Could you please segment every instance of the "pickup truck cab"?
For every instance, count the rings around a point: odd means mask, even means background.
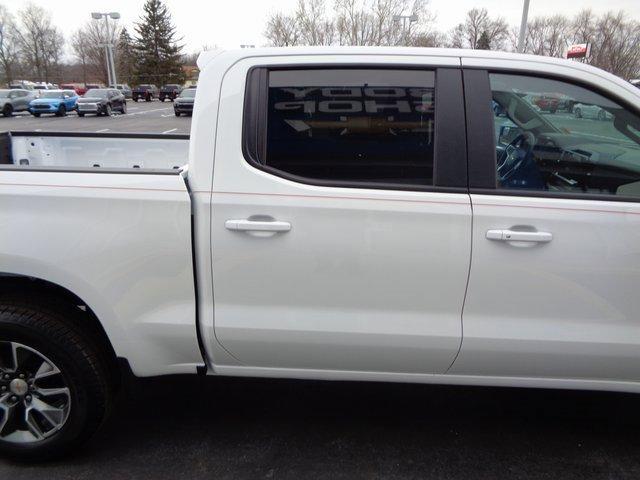
[[[527,55],[446,49],[361,48],[291,48],[202,53],[199,59],[200,77],[189,138],[160,135],[16,132],[6,137],[0,186],[0,389],[0,450],[14,456],[43,458],[86,441],[105,417],[119,383],[119,366],[138,376],[193,374],[610,390],[640,393],[640,107],[640,91],[626,81],[581,63]],[[603,121],[577,118],[570,112],[547,113],[528,100],[546,93],[606,110],[612,117]]]
[[[166,100],[172,101],[179,95],[182,90],[182,86],[178,84],[167,84],[162,86],[159,92],[159,99],[162,103]]]
[[[142,84],[135,87],[132,91],[132,100],[137,103],[140,99],[148,102],[153,100],[154,98],[158,97],[158,90],[156,86],[151,84]]]

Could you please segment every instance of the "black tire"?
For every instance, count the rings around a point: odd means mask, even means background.
[[[127,107],[126,102],[125,100],[122,104],[120,111],[123,115],[127,113]]]
[[[578,118],[582,118],[582,113],[580,108],[576,108],[574,111],[575,117]]]
[[[5,117],[11,117],[13,114],[13,106],[10,104],[6,104],[3,109],[2,111],[2,115]]]
[[[63,117],[66,116],[67,113],[66,108],[64,104],[61,104],[58,109],[58,110],[55,115],[59,117]]]
[[[104,108],[104,112],[103,112],[105,116],[111,116],[112,112],[112,108],[110,104],[106,104]]]
[[[147,94],[145,98],[145,101],[148,102],[152,101],[153,97],[152,95],[148,94]]]
[[[133,97],[132,100],[137,103],[138,101],[138,97]]]
[[[57,366],[69,391],[70,399],[68,417],[59,430],[47,438],[27,443],[17,443],[0,439],[0,453],[18,460],[45,460],[60,456],[71,449],[81,447],[95,432],[107,416],[113,402],[113,386],[111,382],[105,354],[78,326],[78,314],[68,307],[43,299],[38,304],[32,298],[7,295],[0,297],[0,345],[6,346],[10,342],[15,342],[26,346],[45,356]]]
[[[165,97],[159,97],[159,99],[162,103],[163,102],[165,101]]]
[[[182,114],[180,112],[176,111],[174,111],[176,117],[178,117]]]
[[[78,111],[77,112],[78,117],[84,117],[85,113]]]
[[[33,116],[38,118],[42,115],[40,113],[32,113]]]

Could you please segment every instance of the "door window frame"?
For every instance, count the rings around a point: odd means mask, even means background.
[[[242,142],[242,150],[245,160],[252,166],[267,173],[299,183],[326,187],[417,191],[455,193],[468,193],[467,151],[466,142],[459,140],[466,137],[462,68],[424,65],[357,63],[343,64],[321,64],[257,65],[252,67],[247,71],[243,113]],[[348,180],[327,180],[304,177],[282,171],[261,163],[258,158],[265,158],[267,134],[269,71],[289,70],[344,70],[348,69],[367,70],[426,70],[435,72],[435,91],[433,185],[418,185]]]
[[[534,77],[567,83],[587,89],[619,105],[625,109],[640,117],[640,108],[608,91],[587,82],[582,82],[572,77],[544,73],[537,71],[505,68],[464,67],[462,71],[465,94],[467,145],[469,160],[469,194],[477,194],[579,200],[593,200],[640,203],[640,197],[619,195],[566,192],[557,192],[545,190],[526,190],[498,188],[496,165],[496,147],[494,127],[494,113],[491,107],[492,96],[489,75],[494,73]]]

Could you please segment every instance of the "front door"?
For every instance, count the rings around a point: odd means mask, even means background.
[[[471,160],[489,166],[495,178],[492,190],[471,190],[474,215],[473,254],[469,286],[464,311],[464,340],[461,352],[451,372],[455,374],[595,380],[640,380],[640,181],[640,117],[630,109],[586,87],[551,78],[496,72],[484,77],[493,97],[484,101],[488,118],[491,103],[494,128],[486,130],[496,148],[489,162],[479,156]],[[480,72],[471,72],[476,86],[482,81]]]
[[[215,334],[221,345],[244,365],[276,368],[382,372],[443,373],[452,364],[461,342],[461,315],[470,259],[471,210],[467,191],[443,188],[454,170],[465,174],[464,127],[460,71],[456,69],[360,67],[356,64],[308,69],[255,67],[249,75],[247,96],[244,88],[250,64],[244,61],[226,74],[221,94],[220,117],[226,121],[218,129],[212,200],[212,239]],[[447,98],[441,101],[434,84],[446,85]],[[239,136],[244,100],[245,139]],[[449,133],[437,134],[440,120]],[[456,64],[456,59],[440,59],[440,63]],[[466,177],[456,178],[457,183],[466,186]],[[244,141],[244,156],[238,147]]]

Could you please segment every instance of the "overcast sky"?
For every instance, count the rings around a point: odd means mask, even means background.
[[[223,48],[236,48],[241,44],[253,44],[260,46],[266,44],[263,35],[265,22],[270,13],[293,10],[298,0],[166,0],[180,35],[184,37],[185,51],[189,53],[200,49],[203,45],[216,46]],[[140,17],[144,0],[32,0],[36,4],[42,6],[53,14],[54,21],[63,31],[68,39],[77,27],[89,20],[91,11],[119,11],[122,16],[121,23],[130,27]],[[510,24],[519,25],[523,0],[429,0],[430,9],[436,14],[437,28],[445,32],[462,21],[465,12],[473,7],[486,8],[492,16],[503,16]],[[530,0],[530,17],[558,13],[572,15],[584,8],[590,8],[598,13],[610,10],[625,10],[630,17],[640,19],[640,0]],[[0,0],[0,4],[7,6],[14,13],[26,4],[26,0]]]

